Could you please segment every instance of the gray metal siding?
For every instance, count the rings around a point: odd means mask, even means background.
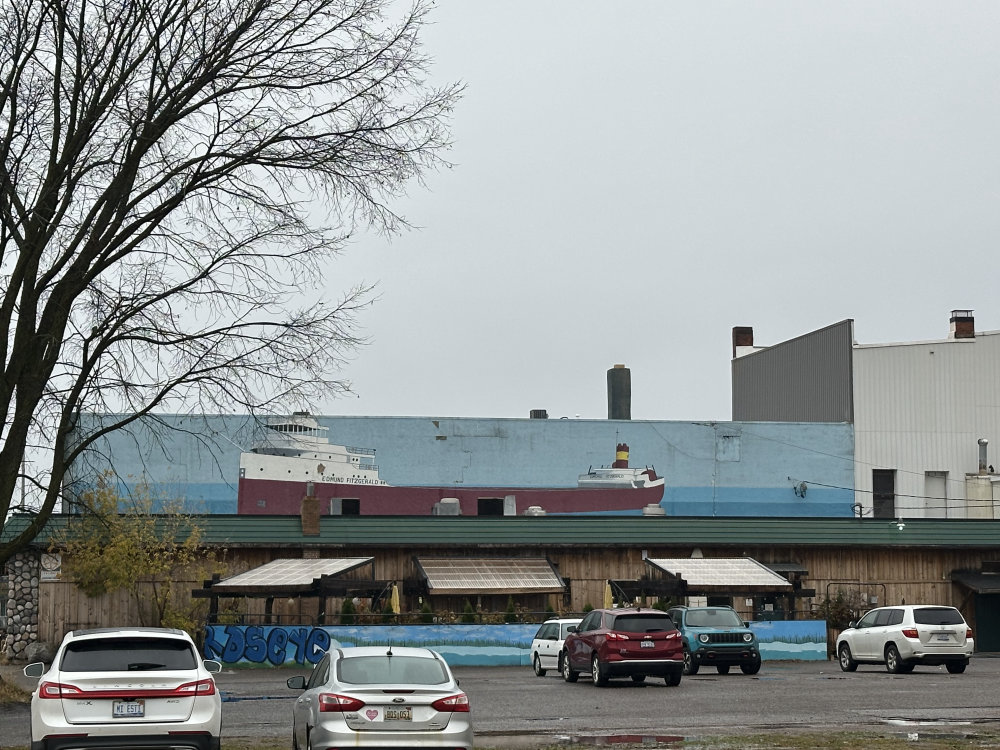
[[[734,421],[843,422],[853,422],[852,364],[853,348],[853,321],[849,319],[782,343],[732,360],[732,409]]]

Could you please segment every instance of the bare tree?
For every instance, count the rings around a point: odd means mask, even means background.
[[[66,469],[95,439],[159,410],[246,411],[253,414],[299,404],[348,386],[340,377],[344,360],[362,342],[355,336],[357,310],[372,301],[371,286],[347,285],[330,300],[331,260],[357,230],[397,231],[406,224],[388,205],[412,182],[445,163],[448,117],[461,92],[458,84],[435,87],[426,81],[428,59],[419,45],[428,10],[421,0],[407,11],[390,0],[8,0],[0,14],[0,320],[4,368],[0,385],[0,520],[18,507],[26,485],[36,498],[30,523],[9,527],[0,549],[0,563],[32,540],[57,506]],[[122,414],[85,434],[73,431],[81,413]],[[35,450],[44,451],[44,462],[25,463]]]

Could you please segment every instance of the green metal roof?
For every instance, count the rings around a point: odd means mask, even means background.
[[[742,518],[586,516],[571,517],[561,516],[484,518],[445,516],[322,516],[319,536],[305,536],[299,516],[225,515],[194,516],[206,544],[246,547],[315,546],[371,547],[426,546],[527,546],[550,547],[591,545],[596,547],[654,545],[735,545],[758,544],[816,546],[856,546],[1000,548],[1000,520],[944,519],[905,519],[901,529],[891,520],[842,518]],[[2,536],[5,541],[26,524],[26,517],[16,516],[8,520]],[[35,543],[47,546],[50,530],[64,525],[66,516],[54,516],[45,532]]]

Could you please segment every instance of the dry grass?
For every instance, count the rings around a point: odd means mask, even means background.
[[[0,679],[0,706],[7,704],[22,703],[30,703],[30,692],[22,689],[8,680]]]

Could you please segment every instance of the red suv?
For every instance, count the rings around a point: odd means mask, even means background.
[[[683,666],[683,639],[669,616],[661,610],[642,608],[595,609],[587,614],[576,628],[571,627],[565,641],[561,659],[563,677],[568,682],[575,682],[581,672],[590,672],[594,686],[605,686],[610,678],[628,676],[635,682],[641,682],[648,676],[663,677],[667,685],[676,686],[681,682]]]

